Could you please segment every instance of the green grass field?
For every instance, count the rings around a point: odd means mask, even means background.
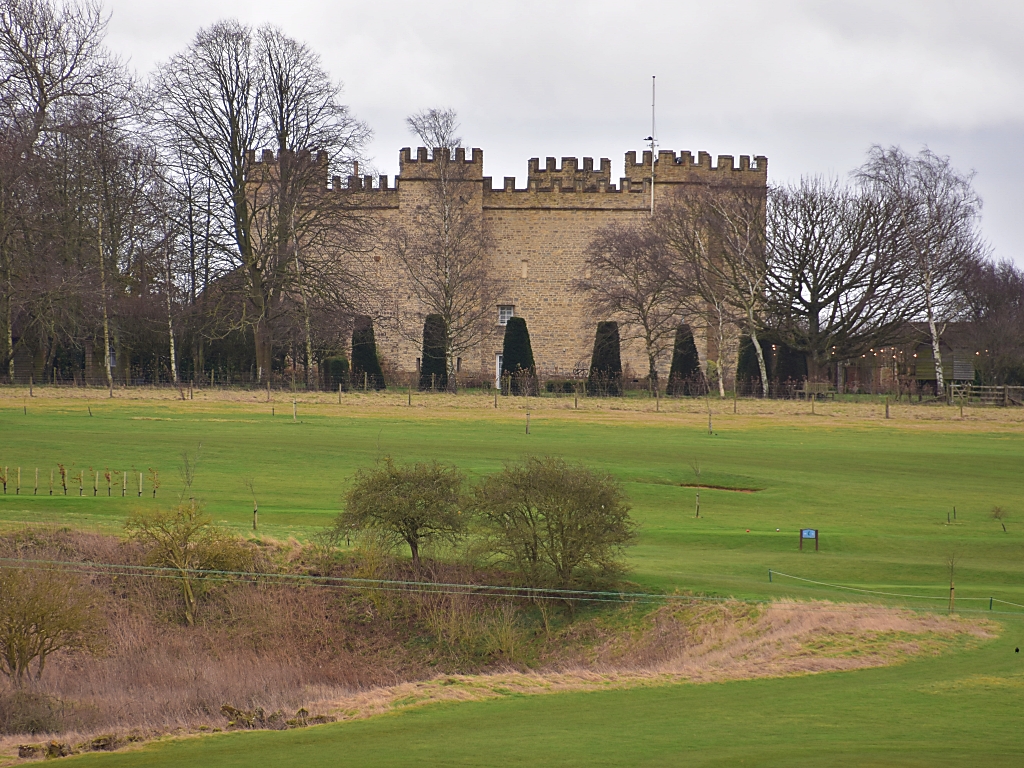
[[[300,538],[332,521],[352,472],[387,453],[399,460],[441,459],[478,477],[525,453],[556,454],[610,472],[622,481],[642,529],[630,553],[631,579],[644,588],[691,590],[756,599],[786,596],[862,599],[866,596],[776,577],[769,583],[768,568],[818,581],[938,599],[867,597],[894,604],[941,608],[948,586],[945,558],[956,551],[958,608],[983,611],[1004,623],[1000,640],[892,668],[799,678],[530,697],[461,705],[438,705],[364,721],[290,732],[221,736],[157,746],[140,753],[82,759],[88,764],[187,765],[264,765],[708,764],[1006,765],[1024,762],[1024,663],[1013,648],[1024,644],[1024,617],[988,612],[989,597],[1024,604],[1024,425],[1014,411],[978,411],[961,420],[953,407],[900,406],[884,421],[878,403],[819,403],[813,416],[805,403],[765,403],[715,404],[715,435],[708,435],[703,402],[666,403],[661,414],[648,404],[585,401],[577,412],[570,401],[503,402],[497,411],[484,395],[417,397],[408,409],[404,395],[347,396],[343,405],[306,395],[293,422],[291,402],[261,403],[261,394],[220,400],[205,392],[196,401],[29,398],[9,390],[0,396],[0,465],[9,467],[8,495],[0,497],[0,525],[50,522],[116,532],[131,509],[174,503],[181,452],[202,444],[197,489],[214,518],[243,531],[251,526],[251,503],[244,478],[254,477],[263,535]],[[162,483],[157,499],[134,497],[106,496],[104,469],[159,469]],[[48,494],[49,471],[64,462],[72,476],[86,469],[85,498],[73,483],[68,496]],[[701,519],[695,519],[692,460],[700,460],[703,483],[753,491],[701,490]],[[821,551],[797,551],[797,530],[804,526],[821,530]],[[93,498],[89,468],[101,470],[100,497]],[[994,505],[1005,509],[1007,533],[990,514]],[[16,466],[22,466],[22,495],[13,495]],[[40,495],[33,495],[34,469],[40,467]],[[525,434],[525,408],[531,409],[530,435]]]

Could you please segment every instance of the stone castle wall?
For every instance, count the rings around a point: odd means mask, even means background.
[[[458,168],[460,189],[467,189],[469,207],[478,217],[497,294],[489,336],[462,361],[462,373],[494,376],[495,356],[501,352],[504,327],[498,323],[498,305],[510,305],[527,322],[538,370],[546,375],[570,375],[587,371],[597,321],[610,318],[596,317],[586,298],[573,285],[585,275],[585,251],[598,231],[614,223],[638,221],[650,215],[651,152],[625,154],[625,174],[616,185],[611,182],[610,160],[602,158],[596,168],[592,159],[547,158],[543,168],[537,158],[529,160],[526,188],[516,189],[514,177],[506,177],[499,188],[483,173],[483,151],[458,149],[449,162]],[[351,175],[343,186],[339,177],[332,178],[331,192],[350,195],[380,221],[382,233],[391,225],[408,223],[435,199],[431,191],[437,179],[437,153],[419,147],[415,155],[407,148],[400,151],[400,172],[392,187],[383,175],[374,187],[372,176]],[[377,336],[381,354],[394,370],[413,372],[421,352],[419,338],[424,310],[395,258],[382,243],[366,266],[382,289],[378,304]],[[767,187],[767,158],[740,156],[738,165],[732,156],[719,156],[714,164],[709,154],[661,150],[655,164],[655,206],[666,204],[680,186],[712,184],[727,187]],[[623,364],[644,377],[648,366],[640,344],[624,342]],[[661,375],[667,375],[670,359],[663,359]]]

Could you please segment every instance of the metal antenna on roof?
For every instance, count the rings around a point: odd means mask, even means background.
[[[656,93],[655,89],[656,81],[656,76],[652,76],[652,126],[651,135],[644,140],[650,142],[651,152],[651,189],[650,212],[652,216],[654,215],[655,203],[654,191],[655,181],[655,167],[657,140],[655,112],[655,99]]]

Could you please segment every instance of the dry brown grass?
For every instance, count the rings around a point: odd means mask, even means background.
[[[27,387],[0,387],[0,403],[43,409],[124,404],[158,403],[169,415],[150,418],[233,421],[260,414],[272,406],[288,416],[293,398],[298,403],[299,415],[394,415],[398,412],[411,413],[415,418],[464,419],[468,420],[522,418],[528,410],[532,419],[581,420],[603,422],[638,422],[707,425],[707,405],[701,398],[662,398],[658,413],[651,398],[580,398],[577,410],[572,396],[528,398],[502,397],[496,411],[492,394],[476,390],[453,395],[413,392],[412,407],[408,407],[406,389],[345,393],[339,406],[336,393],[274,391],[268,404],[265,390],[217,389],[194,390],[194,400],[182,401],[176,388],[147,388],[115,389],[113,401],[105,388],[36,387],[30,400]],[[885,422],[885,404],[863,400],[816,402],[813,415],[807,401],[740,399],[734,415],[732,399],[710,399],[715,425],[748,426],[780,421],[810,427]],[[1024,408],[976,407],[968,405],[961,419],[958,406],[904,400],[891,402],[889,426],[896,428],[933,428],[967,430],[1018,429],[1024,425]]]

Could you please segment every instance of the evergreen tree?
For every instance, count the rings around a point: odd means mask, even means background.
[[[431,314],[426,316],[423,331],[423,342],[421,362],[419,388],[423,391],[433,387],[438,390],[447,390],[446,331],[442,314]]]
[[[525,319],[513,316],[507,320],[503,342],[502,363],[502,376],[509,376],[511,395],[529,395],[537,392],[536,370],[529,333]]]
[[[325,388],[331,391],[335,390],[340,386],[344,391],[348,391],[350,387],[349,380],[349,361],[344,355],[337,355],[324,359],[321,368]]]
[[[587,385],[587,390],[589,394],[617,396],[622,395],[622,373],[619,329],[616,321],[603,321],[598,323]]]
[[[375,340],[375,335],[371,318],[367,316],[358,316],[355,320],[352,337],[352,377],[354,386],[358,388],[363,386],[364,378],[368,385],[378,390],[385,389],[384,377]]]
[[[687,387],[697,382],[703,382],[703,375],[691,328],[685,322],[677,328],[674,344],[673,355],[670,370],[667,394],[672,395],[680,395],[687,394]]]

